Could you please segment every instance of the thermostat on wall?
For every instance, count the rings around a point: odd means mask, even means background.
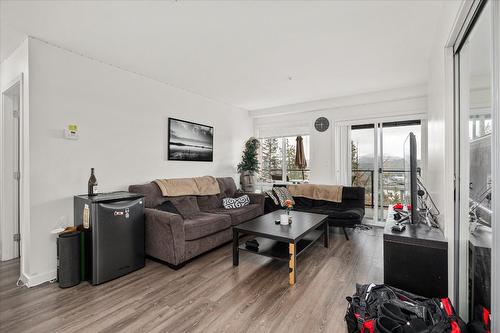
[[[65,128],[64,134],[64,138],[71,140],[78,140],[79,136],[78,130],[78,126],[74,124],[70,124],[66,130]]]

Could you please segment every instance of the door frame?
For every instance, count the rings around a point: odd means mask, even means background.
[[[497,283],[500,278],[500,265],[499,261],[500,251],[498,244],[500,240],[499,214],[500,210],[500,155],[499,151],[500,145],[500,41],[500,2],[491,0],[472,0],[463,2],[445,48],[445,62],[452,73],[446,80],[448,85],[453,87],[452,91],[446,95],[446,100],[452,105],[454,141],[453,146],[454,158],[453,156],[454,196],[452,220],[453,232],[447,234],[453,237],[453,245],[449,247],[453,261],[453,271],[450,271],[453,294],[453,298],[456,305],[460,298],[460,282],[461,276],[460,257],[460,237],[463,232],[460,227],[461,211],[460,155],[464,148],[460,146],[459,130],[460,126],[460,104],[459,65],[457,54],[461,46],[465,41],[478,16],[480,9],[489,1],[491,2],[492,36],[492,140],[492,223],[492,231],[491,268],[491,329],[493,333],[500,324],[500,289]],[[464,311],[458,306],[459,313]]]
[[[29,156],[28,151],[29,143],[29,139],[28,135],[29,127],[28,117],[25,106],[26,91],[24,74],[22,72],[13,80],[1,88],[0,97],[1,109],[0,122],[0,128],[3,132],[0,136],[0,174],[4,175],[5,162],[3,145],[5,140],[3,128],[4,124],[4,96],[7,91],[15,85],[19,84],[19,166],[20,173],[19,186],[19,226],[20,242],[19,246],[20,268],[20,280],[26,285],[29,281],[27,271],[28,264],[29,242],[30,229],[29,222],[29,169],[28,165]],[[5,223],[4,211],[3,207],[12,203],[11,194],[5,192],[3,180],[0,186],[0,213],[1,223]],[[2,232],[2,243],[7,237],[7,242],[10,242],[14,247],[14,242],[11,235],[4,235]],[[4,258],[0,258],[0,260],[4,260]],[[8,260],[13,258],[6,258]]]
[[[492,332],[496,331],[500,324],[499,318],[500,314],[500,289],[498,285],[500,278],[500,265],[499,261],[500,255],[500,248],[498,245],[500,241],[500,227],[498,224],[500,220],[498,212],[500,212],[500,193],[499,189],[500,183],[500,155],[499,151],[500,147],[500,41],[500,1],[493,1],[492,6],[492,16],[493,40],[492,51],[493,49],[492,78],[493,84],[492,88],[493,92],[492,101],[492,127],[493,131],[492,142],[492,148],[493,152],[492,159],[492,166],[493,170],[492,175],[492,206],[493,210],[492,223],[496,223],[492,233],[493,239],[492,254],[491,259],[492,275],[491,279],[492,283],[491,301],[492,307]]]
[[[379,220],[379,197],[380,193],[379,182],[379,175],[378,170],[381,163],[381,159],[383,155],[382,141],[383,129],[382,124],[386,123],[402,121],[421,120],[421,163],[423,170],[422,177],[425,181],[425,176],[427,168],[427,113],[415,113],[415,114],[396,116],[392,116],[340,121],[336,122],[336,125],[343,126],[349,126],[349,136],[351,131],[350,126],[374,124],[374,162],[373,189],[374,193],[372,198],[374,209],[373,215],[374,217],[371,222],[365,224],[381,227],[385,227],[385,222]],[[349,155],[348,158],[349,171],[352,169],[351,160],[352,162],[351,149],[347,149]],[[378,150],[379,144],[380,146],[380,150]],[[350,139],[348,144],[351,144]]]
[[[11,260],[20,256],[20,243],[18,244],[13,240],[13,235],[5,233],[6,229],[11,230],[15,230],[17,229],[20,234],[20,211],[19,202],[18,202],[17,213],[17,221],[7,221],[6,212],[6,207],[13,205],[14,200],[11,192],[7,193],[5,186],[6,182],[11,180],[11,178],[3,179],[6,166],[6,159],[4,145],[7,139],[5,135],[6,132],[4,126],[6,126],[5,122],[6,112],[14,111],[5,108],[8,94],[15,86],[19,91],[19,112],[21,112],[21,92],[22,78],[18,77],[7,85],[6,88],[1,91],[1,96],[0,100],[1,104],[1,124],[0,153],[2,158],[0,162],[0,170],[2,177],[0,192],[0,203],[1,221],[0,225],[2,245],[1,261]],[[19,133],[17,133],[18,137],[17,148],[18,160],[20,153],[20,138]],[[20,183],[18,180],[18,201],[20,196]],[[20,118],[18,121],[18,132],[20,129]],[[19,250],[16,250],[16,244],[19,245]],[[13,139],[9,135],[9,140]]]

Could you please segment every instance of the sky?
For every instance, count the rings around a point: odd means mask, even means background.
[[[189,123],[178,121],[170,118],[171,126],[170,128],[171,132],[171,139],[179,138],[175,141],[179,142],[193,144],[200,144],[204,146],[212,147],[213,137],[213,129],[207,126],[196,125]]]
[[[417,159],[420,159],[421,136],[420,125],[412,125],[408,126],[392,127],[383,128],[383,150],[384,156],[404,157],[404,142],[409,133],[412,132],[415,134],[417,141]],[[351,139],[358,147],[358,156],[360,157],[364,155],[373,155],[374,149],[374,129],[361,129],[359,130],[352,130],[351,135]]]

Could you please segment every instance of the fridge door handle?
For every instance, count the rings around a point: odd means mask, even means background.
[[[130,209],[130,208],[139,204],[139,205],[143,205],[144,200],[145,199],[141,198],[133,201],[123,201],[111,203],[100,203],[99,206],[105,209],[111,210],[118,211],[126,209]]]

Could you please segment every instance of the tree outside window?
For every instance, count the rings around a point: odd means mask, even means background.
[[[266,138],[260,139],[260,147],[261,151],[260,156],[261,169],[260,176],[264,181],[283,181],[283,166],[285,166],[286,181],[301,181],[309,179],[309,168],[304,169],[304,178],[302,171],[295,165],[296,149],[296,136],[292,137]],[[306,160],[309,166],[309,136],[303,136],[303,141]]]

